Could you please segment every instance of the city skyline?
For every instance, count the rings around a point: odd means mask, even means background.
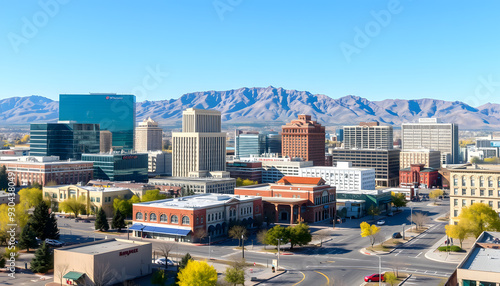
[[[0,98],[19,96],[40,95],[56,100],[60,93],[106,92],[135,94],[138,101],[178,98],[187,92],[273,86],[306,91],[336,98],[351,94],[372,100],[429,98],[464,101],[473,107],[489,102],[498,103],[498,59],[495,55],[500,43],[495,33],[494,13],[500,4],[489,1],[480,6],[461,1],[430,2],[388,1],[332,3],[325,1],[313,4],[297,2],[231,1],[144,3],[127,1],[118,7],[112,3],[63,1],[53,1],[20,3],[2,2],[0,34],[4,35],[0,51],[5,56],[0,72],[3,79]]]

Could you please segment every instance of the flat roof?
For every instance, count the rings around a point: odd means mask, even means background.
[[[276,197],[262,197],[262,200],[268,202],[287,203],[292,203],[307,202],[308,200],[309,199],[303,198],[304,199],[298,198],[294,198]]]
[[[90,191],[97,192],[107,192],[122,191],[129,190],[128,188],[118,187],[106,187],[108,188],[100,187],[88,186],[68,185],[58,185],[54,186],[47,186],[43,188],[46,189],[58,189],[62,187],[70,187],[72,186]]]
[[[139,203],[133,204],[136,206],[147,206],[163,208],[190,209],[203,208],[208,207],[212,207],[222,205],[230,201],[235,199],[244,202],[252,201],[256,199],[260,198],[260,196],[232,195],[228,194],[202,194],[190,196],[171,199],[167,199],[148,202]]]
[[[148,242],[143,242],[128,240],[107,239],[88,243],[79,244],[71,246],[63,247],[56,250],[59,251],[65,251],[77,253],[88,254],[94,255],[99,254],[122,250],[130,248],[139,245],[152,244]]]
[[[300,169],[304,169],[323,170],[329,170],[333,171],[338,170],[350,170],[369,171],[375,171],[375,169],[373,168],[354,167],[347,167],[329,166],[315,166],[311,167],[304,167]]]
[[[181,182],[186,181],[203,182],[207,182],[226,181],[235,181],[235,179],[233,178],[220,178],[206,177],[202,178],[192,177],[179,177],[165,176],[167,177],[162,177],[149,179],[150,182],[161,181],[172,181]]]
[[[382,190],[337,190],[336,192],[337,194],[341,193],[350,194],[362,194],[377,195],[385,193],[390,192],[390,190],[384,189]]]
[[[458,268],[471,270],[491,272],[500,273],[500,232],[495,232],[485,231],[476,242],[471,252],[470,253],[459,266]]]

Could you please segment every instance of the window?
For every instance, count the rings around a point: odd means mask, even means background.
[[[454,210],[454,217],[457,217],[458,215],[458,210]]]
[[[204,222],[204,217],[202,214],[200,222],[203,224]]]
[[[462,176],[461,180],[462,178],[462,186],[465,186],[466,184],[466,177],[464,176]]]
[[[91,202],[95,202],[95,197],[91,197],[90,200]]]
[[[466,195],[466,189],[462,189],[462,195]]]
[[[475,200],[471,200],[471,204],[472,206],[475,202]]]
[[[488,192],[488,196],[493,196],[493,190],[489,190]]]
[[[172,224],[178,224],[178,217],[176,215],[172,215],[170,220]]]
[[[96,202],[100,203],[100,197],[97,197],[96,200]]]
[[[150,219],[148,220],[153,221],[157,221],[157,217],[156,214],[152,213],[150,215]]]
[[[483,187],[484,185],[484,179],[481,175],[480,180],[480,187]]]
[[[462,199],[462,206],[466,206],[466,200],[464,199]]]
[[[493,201],[489,201],[489,205],[492,209],[493,207]]]
[[[470,186],[475,186],[475,179],[476,178],[472,177],[470,179]]]
[[[454,176],[453,180],[454,186],[457,186],[458,184],[458,177],[456,176]]]
[[[143,214],[141,212],[137,212],[136,215],[136,220],[142,220],[143,218]]]
[[[167,216],[164,214],[163,213],[160,217],[160,222],[165,222],[166,224],[167,220]]]
[[[475,189],[471,189],[471,195],[474,196],[475,196],[475,192],[476,194]]]
[[[484,190],[480,190],[480,196],[484,196]]]
[[[454,206],[458,206],[458,199],[454,199]]]
[[[458,188],[455,188],[454,191],[454,195],[458,195]]]
[[[199,217],[197,215],[196,219],[196,223],[198,226],[199,222]]]
[[[184,216],[182,218],[182,224],[185,225],[189,225],[190,223],[190,219],[188,218],[190,217]]]
[[[493,181],[492,177],[489,177],[488,180],[488,187],[491,187],[489,188],[493,187]]]

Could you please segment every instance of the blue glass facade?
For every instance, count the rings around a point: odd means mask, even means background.
[[[83,153],[99,153],[100,141],[100,130],[98,124],[55,123],[43,123],[39,124],[30,124],[30,156],[59,156],[61,160],[73,159],[80,160]]]
[[[135,95],[97,94],[60,94],[59,111],[59,120],[70,120],[79,123],[94,123],[99,124],[101,130],[109,130],[112,134],[112,142],[114,150],[132,150],[134,141],[135,111]]]
[[[123,181],[148,182],[148,154],[82,154],[82,161],[90,161],[94,163],[94,179],[98,179],[116,181]]]

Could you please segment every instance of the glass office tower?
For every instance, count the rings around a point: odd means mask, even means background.
[[[100,145],[100,129],[98,124],[82,124],[67,122],[61,122],[57,123],[42,123],[30,125],[30,156],[58,156],[62,160],[74,159],[75,160],[80,160],[83,153],[99,153]]]
[[[59,111],[59,120],[70,120],[79,123],[95,123],[99,124],[101,130],[109,130],[112,134],[112,142],[114,150],[132,150],[134,141],[135,111],[135,95],[99,94],[60,94]]]
[[[146,182],[148,181],[148,154],[144,153],[124,154],[115,153],[117,154],[82,154],[82,161],[89,161],[94,163],[94,179],[98,179],[116,181],[123,181]]]

